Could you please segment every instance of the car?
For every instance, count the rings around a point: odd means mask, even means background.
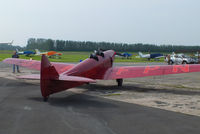
[[[174,54],[166,56],[165,60],[169,65],[178,64],[198,64],[199,61],[198,58],[188,56],[184,54]]]

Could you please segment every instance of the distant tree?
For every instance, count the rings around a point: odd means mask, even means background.
[[[134,44],[118,43],[101,42],[81,41],[61,40],[57,40],[38,38],[39,39],[31,38],[30,38],[27,43],[26,49],[38,49],[47,50],[66,51],[91,51],[96,50],[100,48],[105,50],[110,49],[112,49],[118,52],[126,52],[124,51],[132,52],[136,52],[140,51],[145,52],[152,52],[150,53],[157,52],[169,52],[167,53],[176,52],[195,52],[199,50],[200,50],[200,46],[184,46],[178,45],[180,46],[168,45],[162,45],[148,44],[138,43]]]

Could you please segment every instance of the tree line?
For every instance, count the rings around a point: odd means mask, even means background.
[[[134,44],[120,43],[100,42],[85,41],[81,41],[61,40],[57,40],[38,38],[32,38],[28,39],[26,47],[21,47],[17,46],[18,49],[25,50],[32,50],[36,49],[50,51],[91,51],[100,49],[109,50],[107,49],[112,49],[118,52],[139,52],[137,51],[146,52],[169,52],[167,53],[176,52],[196,52],[200,50],[200,46],[196,46],[170,45],[164,45],[146,44],[138,43]],[[11,45],[2,47],[1,46],[0,44],[0,50],[6,50],[4,49],[11,50],[12,50],[17,47],[11,47]]]
[[[172,45],[164,45],[146,44],[138,43],[134,44],[118,43],[102,42],[82,41],[61,40],[44,39],[40,38],[38,39],[34,38],[30,38],[27,43],[26,49],[37,49],[46,50],[65,51],[90,51],[97,50],[100,48],[105,50],[112,49],[118,52],[136,52],[140,51],[145,52],[196,52],[200,50],[200,46],[186,46],[178,45],[180,46]]]

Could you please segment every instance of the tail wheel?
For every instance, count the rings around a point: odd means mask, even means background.
[[[47,97],[43,97],[43,101],[46,102],[48,101],[49,96],[45,96]]]

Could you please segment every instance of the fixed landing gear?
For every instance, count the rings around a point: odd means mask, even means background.
[[[119,87],[121,87],[123,83],[123,79],[116,79],[116,83],[117,82]]]
[[[43,97],[43,101],[46,102],[48,101],[49,96],[45,96],[47,97]]]

